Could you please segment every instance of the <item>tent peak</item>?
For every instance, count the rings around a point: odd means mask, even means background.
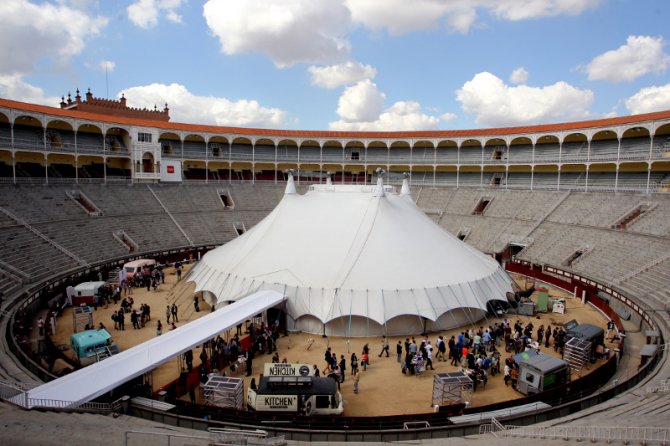
[[[383,181],[383,175],[385,172],[383,169],[379,168],[375,171],[378,175],[376,188],[375,188],[373,196],[378,197],[384,197],[385,195]]]
[[[296,189],[292,170],[290,170],[289,169],[287,182],[284,194],[287,195],[291,194],[295,194],[297,193]]]
[[[411,196],[409,184],[409,174],[407,173],[403,173],[404,177],[401,188],[400,195],[401,196],[406,197]]]

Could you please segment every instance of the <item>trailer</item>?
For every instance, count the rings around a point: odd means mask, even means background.
[[[91,282],[82,282],[74,287],[72,299],[72,305],[76,307],[84,305],[93,305],[98,302],[99,296],[99,289],[107,283],[103,281],[93,281]]]
[[[538,354],[519,361],[519,374],[517,390],[526,395],[536,394],[567,383],[569,380],[569,370],[568,363],[563,360],[547,354]]]

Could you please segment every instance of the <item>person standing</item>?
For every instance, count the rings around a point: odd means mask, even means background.
[[[132,310],[130,316],[131,323],[133,327],[133,329],[137,329],[139,328],[138,317],[137,312],[134,310]]]
[[[184,358],[187,368],[188,372],[190,372],[193,368],[193,352],[191,348],[184,353]]]
[[[402,359],[403,347],[402,342],[399,340],[397,343],[396,347],[397,363],[402,363]]]
[[[246,376],[251,376],[252,374],[252,365],[254,354],[254,352],[252,348],[246,350]]]
[[[45,322],[44,324],[44,319],[40,316],[37,322],[37,329],[38,327],[39,335],[40,337],[44,335],[44,328]]]
[[[173,303],[171,307],[171,311],[173,319],[173,322],[179,322],[178,315],[178,308],[176,304],[177,303]]]
[[[359,390],[359,387],[360,373],[358,373],[358,369],[355,369],[355,372],[353,376],[353,390],[355,394],[358,394]]]
[[[170,323],[171,309],[170,305],[168,304],[166,307],[166,323],[168,324]]]
[[[331,347],[327,347],[327,349],[324,355],[324,359],[327,365],[332,368],[332,362],[333,362],[332,358]]]
[[[344,355],[342,355],[341,354],[339,363],[340,377],[340,382],[344,382],[345,381],[346,369],[346,361]]]
[[[162,325],[160,320],[157,321],[156,332],[156,336],[161,336],[162,332]]]

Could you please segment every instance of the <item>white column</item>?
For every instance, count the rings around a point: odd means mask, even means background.
[[[618,192],[618,179],[620,164],[619,166],[618,160],[616,164],[615,182],[614,191],[615,193]]]
[[[531,164],[531,177],[530,190],[533,190],[534,182],[534,173],[535,163]]]

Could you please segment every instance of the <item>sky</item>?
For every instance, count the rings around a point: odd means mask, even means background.
[[[0,0],[0,98],[57,106],[63,96],[90,89],[95,97],[119,98],[123,93],[131,107],[169,106],[172,122],[299,130],[389,131],[470,129],[567,122],[627,115],[670,109],[669,43],[670,1],[664,0],[139,0]]]

